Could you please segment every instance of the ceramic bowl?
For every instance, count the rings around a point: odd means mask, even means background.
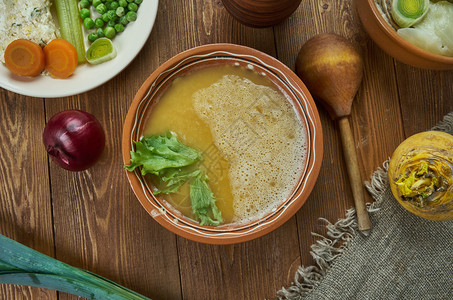
[[[227,11],[237,20],[243,24],[252,27],[266,27],[275,25],[281,22],[290,16],[298,7],[301,1],[302,0],[262,0],[258,1],[254,0],[222,0],[222,2]]]
[[[377,7],[374,0],[356,0],[355,3],[362,23],[364,28],[377,45],[394,58],[406,64],[420,68],[436,70],[444,70],[453,69],[453,57],[442,56],[425,51],[410,43],[398,35],[382,16]]]
[[[143,84],[134,98],[126,117],[123,130],[122,145],[123,159],[125,164],[130,164],[130,152],[134,147],[134,141],[139,140],[142,136],[145,120],[159,96],[172,81],[179,76],[187,74],[196,69],[219,64],[229,64],[245,67],[256,71],[263,76],[267,76],[287,97],[302,121],[306,129],[307,143],[307,157],[304,163],[302,174],[292,192],[291,196],[270,213],[255,221],[247,224],[229,224],[218,226],[201,226],[196,222],[184,216],[152,193],[153,187],[143,178],[138,170],[134,172],[126,172],[130,184],[136,196],[146,211],[160,224],[174,233],[189,239],[200,242],[214,244],[229,244],[247,241],[261,236],[277,228],[294,215],[302,206],[311,192],[317,178],[321,164],[323,150],[322,141],[322,130],[317,109],[312,98],[307,89],[295,73],[282,63],[274,58],[257,50],[242,46],[230,44],[210,44],[190,49],[175,56],[156,69]]]

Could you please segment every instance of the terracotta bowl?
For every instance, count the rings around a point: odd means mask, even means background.
[[[398,35],[394,29],[390,26],[382,16],[377,8],[374,0],[356,0],[355,3],[363,26],[370,36],[376,43],[381,48],[391,56],[400,61],[406,64],[425,69],[440,70],[444,70],[453,69],[453,57],[442,56],[425,51],[410,43]]]
[[[281,22],[291,15],[298,7],[301,1],[302,0],[262,0],[258,1],[254,0],[222,0],[222,2],[227,11],[237,20],[245,25],[253,27],[266,27],[275,25]]]
[[[312,190],[320,169],[323,151],[321,125],[316,107],[313,100],[306,87],[297,76],[285,65],[271,56],[254,49],[242,46],[230,44],[210,44],[190,49],[175,56],[163,64],[149,76],[137,93],[130,107],[124,123],[122,142],[123,159],[125,164],[130,164],[130,152],[134,146],[134,141],[139,140],[142,136],[145,120],[159,96],[176,77],[187,74],[196,69],[219,64],[226,64],[239,65],[256,71],[260,74],[267,77],[285,94],[304,124],[307,138],[307,158],[304,163],[302,174],[290,197],[269,214],[251,223],[238,225],[232,223],[219,226],[201,226],[196,222],[184,216],[152,193],[153,187],[143,178],[138,170],[126,173],[133,191],[143,207],[158,223],[176,234],[195,241],[214,244],[229,244],[247,241],[261,236],[275,229],[284,223],[298,211],[304,203]]]

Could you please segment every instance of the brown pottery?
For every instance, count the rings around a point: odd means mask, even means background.
[[[382,16],[377,7],[374,0],[356,0],[355,3],[362,23],[364,28],[377,45],[394,58],[406,64],[420,68],[436,70],[444,70],[453,69],[453,57],[442,56],[425,51],[410,43],[398,35],[394,29],[390,26]]]
[[[175,56],[156,69],[143,84],[137,93],[130,107],[124,123],[122,142],[123,159],[125,164],[130,164],[130,151],[134,149],[134,141],[140,140],[143,133],[145,120],[160,95],[165,89],[176,77],[187,74],[196,69],[219,64],[230,64],[254,70],[263,76],[267,76],[287,97],[304,126],[307,138],[307,157],[304,163],[302,174],[288,199],[284,201],[273,211],[250,223],[244,224],[228,224],[217,226],[200,226],[199,223],[185,217],[160,198],[152,193],[153,188],[141,175],[139,171],[125,173],[136,196],[146,211],[160,224],[174,233],[195,241],[214,244],[229,244],[247,241],[261,236],[270,232],[280,226],[293,216],[302,206],[307,199],[315,184],[320,168],[323,154],[322,135],[322,130],[318,112],[311,95],[298,76],[285,65],[276,59],[262,52],[248,47],[231,44],[211,44],[190,49]]]
[[[231,15],[240,22],[248,26],[255,27],[266,27],[278,24],[291,15],[297,8],[302,0],[222,0],[224,6]]]

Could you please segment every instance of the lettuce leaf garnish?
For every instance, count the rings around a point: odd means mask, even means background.
[[[216,200],[207,183],[208,179],[207,175],[199,169],[188,171],[188,167],[196,165],[202,159],[201,155],[197,150],[182,144],[171,131],[163,135],[155,135],[147,137],[143,137],[140,141],[135,141],[135,151],[130,152],[132,162],[128,165],[124,165],[125,169],[132,172],[139,167],[142,175],[153,174],[163,183],[164,187],[153,191],[154,194],[168,194],[177,192],[181,186],[187,182],[190,182],[190,196],[192,211],[201,225],[207,225],[218,226],[223,220],[220,211],[215,204]]]
[[[191,165],[197,162],[201,159],[201,155],[198,151],[179,142],[175,135],[169,132],[162,136],[156,135],[148,137],[144,137],[139,141],[135,143],[136,150],[130,152],[131,156],[131,164],[124,167],[129,171],[133,171],[137,167],[141,166],[141,175],[152,174],[159,176],[168,171],[169,168],[179,168]]]
[[[203,174],[199,174],[192,182],[190,186],[190,196],[193,213],[198,217],[200,221],[200,225],[211,225],[218,226],[222,221],[222,217],[220,211],[215,204],[216,200],[214,196],[207,183],[208,177]],[[208,215],[212,211],[213,219]]]

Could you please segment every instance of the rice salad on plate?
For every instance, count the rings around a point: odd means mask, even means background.
[[[17,39],[27,39],[37,43],[42,46],[46,45],[51,40],[60,37],[60,34],[51,12],[52,1],[48,0],[0,0],[0,36],[2,37],[0,41],[0,61],[5,64],[4,56],[4,52],[9,43]]]

